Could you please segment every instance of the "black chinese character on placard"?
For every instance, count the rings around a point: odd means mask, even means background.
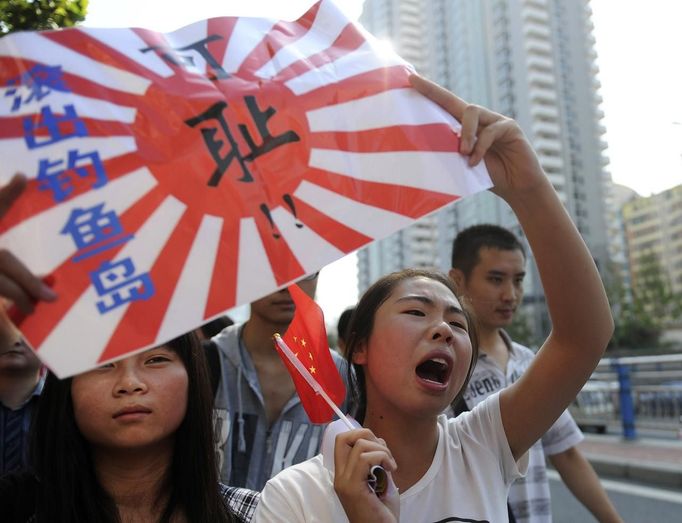
[[[188,45],[178,48],[156,45],[141,49],[139,50],[144,53],[155,50],[159,52],[161,57],[173,65],[184,67],[195,65],[194,58],[190,55],[179,55],[175,51],[194,51],[201,56],[215,73],[211,80],[229,78],[229,74],[222,68],[222,66],[210,52],[207,47],[207,43],[224,38],[218,35],[209,35],[208,37]]]
[[[248,154],[242,154],[224,115],[224,111],[227,107],[227,103],[223,100],[212,105],[204,112],[185,121],[189,126],[194,127],[202,123],[214,120],[214,127],[201,128],[201,133],[208,149],[216,164],[216,168],[208,182],[208,186],[217,186],[223,175],[235,158],[241,167],[242,175],[237,181],[244,182],[253,182],[253,177],[246,162],[252,161],[276,148],[288,143],[300,141],[300,137],[292,130],[287,131],[277,136],[273,136],[267,126],[269,119],[277,112],[271,106],[263,110],[259,108],[254,96],[245,96],[244,101],[259,135],[259,144],[254,138],[246,125],[241,123],[237,125],[240,133],[248,148]]]

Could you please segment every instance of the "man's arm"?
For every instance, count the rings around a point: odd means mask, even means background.
[[[565,451],[549,456],[549,460],[560,475],[563,481],[576,498],[591,512],[600,523],[623,523],[602,485],[595,471],[583,454],[577,447],[571,447]]]

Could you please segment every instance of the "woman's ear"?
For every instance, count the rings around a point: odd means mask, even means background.
[[[354,352],[352,356],[352,364],[365,365],[367,362],[367,346],[366,342],[359,343],[357,348]]]
[[[459,269],[451,268],[448,273],[450,279],[454,282],[457,289],[460,294],[464,294],[466,283],[466,279],[463,272]]]

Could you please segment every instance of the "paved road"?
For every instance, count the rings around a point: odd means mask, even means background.
[[[618,511],[627,523],[680,523],[682,519],[682,491],[649,487],[621,481],[602,479],[602,482]],[[548,471],[550,475],[550,483],[552,499],[553,519],[554,523],[592,523],[596,521],[591,515],[572,495],[558,478],[558,474],[553,471]]]

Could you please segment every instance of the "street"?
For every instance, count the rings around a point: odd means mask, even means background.
[[[622,518],[628,523],[679,523],[682,519],[682,492],[635,484],[630,482],[601,479],[603,484]],[[551,490],[553,519],[554,523],[589,523],[597,521],[573,496],[560,480],[557,473],[552,470],[548,470]]]

